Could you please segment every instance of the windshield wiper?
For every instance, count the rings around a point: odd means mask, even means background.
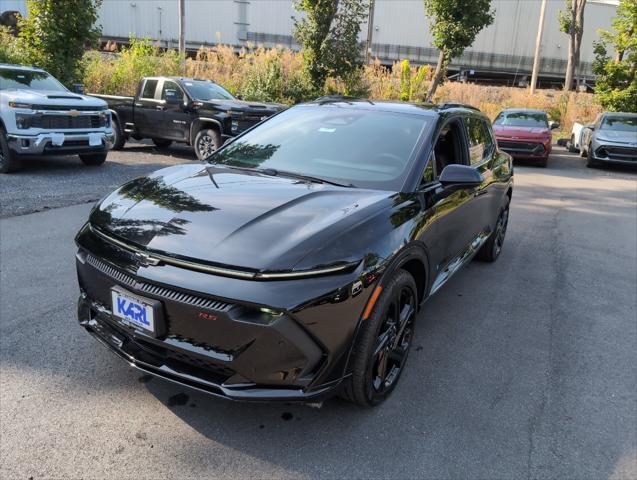
[[[264,174],[275,176],[282,176],[291,178],[295,178],[315,183],[324,183],[342,187],[351,188],[356,187],[352,183],[347,184],[334,181],[319,177],[312,176],[289,171],[279,170],[271,168],[267,168],[259,171]]]

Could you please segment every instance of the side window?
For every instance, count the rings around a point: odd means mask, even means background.
[[[469,146],[469,150],[470,162],[472,165],[481,163],[485,159],[492,153],[493,143],[492,137],[484,120],[479,118],[465,118],[465,124]]]
[[[178,84],[172,81],[164,81],[162,88],[161,97],[162,101],[166,99],[166,93],[168,92],[172,97],[177,98],[183,100],[183,93],[181,89]]]
[[[154,79],[150,79],[145,82],[142,93],[142,98],[147,99],[154,99],[156,89],[158,81],[158,80]]]

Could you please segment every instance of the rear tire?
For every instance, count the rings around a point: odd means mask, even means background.
[[[476,256],[478,260],[486,262],[494,262],[499,256],[502,250],[508,225],[510,200],[507,194],[506,204],[501,209],[497,220],[495,229],[489,238],[481,248]]]
[[[578,149],[575,148],[575,138],[574,134],[572,134],[568,144],[567,147],[569,152],[572,153],[578,153]]]
[[[362,324],[351,358],[352,374],[340,394],[342,398],[363,407],[371,407],[379,404],[389,397],[397,384],[405,366],[411,343],[418,302],[417,289],[414,279],[406,270],[398,269],[392,276],[383,289],[369,317]]]
[[[9,173],[17,171],[21,168],[21,159],[13,152],[9,148],[6,136],[6,132],[0,128],[0,173]]]
[[[156,147],[161,148],[166,148],[170,146],[173,142],[172,140],[156,138],[152,138],[152,140]]]
[[[85,165],[90,166],[97,166],[102,165],[105,161],[107,157],[107,153],[97,153],[95,154],[80,154],[79,156],[81,160]]]
[[[121,125],[116,117],[112,117],[112,122],[113,138],[114,136],[112,150],[122,150],[126,141],[126,135]]]
[[[197,157],[200,161],[206,160],[211,154],[222,146],[221,135],[217,130],[211,129],[203,129],[197,133],[194,143],[195,152]]]

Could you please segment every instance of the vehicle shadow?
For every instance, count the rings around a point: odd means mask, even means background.
[[[141,141],[135,141],[133,140],[126,143],[123,149],[117,152],[125,154],[129,153],[133,154],[142,153],[155,156],[169,156],[179,158],[190,161],[197,161],[197,158],[192,147],[184,144],[174,143],[167,147],[157,147],[150,141],[143,140]]]

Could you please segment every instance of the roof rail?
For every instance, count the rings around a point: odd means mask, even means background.
[[[451,108],[465,108],[477,111],[480,111],[479,108],[466,104],[465,104],[458,102],[447,102],[445,103],[437,105],[442,109]]]
[[[359,100],[359,98],[353,96],[341,95],[325,95],[323,96],[318,97],[313,101],[318,102],[325,102],[346,101],[350,101]]]

